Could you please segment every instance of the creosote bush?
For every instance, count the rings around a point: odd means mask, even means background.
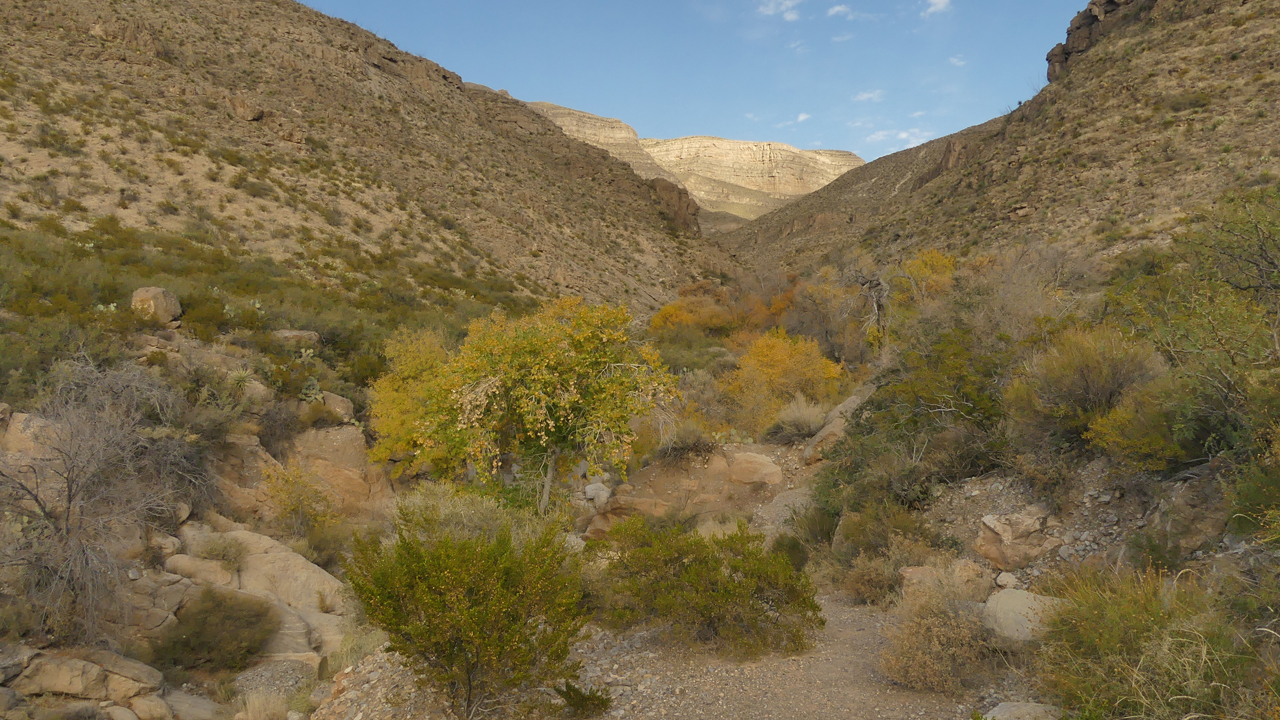
[[[992,653],[986,631],[972,606],[949,597],[945,590],[938,589],[904,609],[908,616],[890,634],[888,646],[880,656],[881,668],[890,679],[912,689],[958,694],[980,677],[986,660]]]
[[[607,570],[611,591],[604,604],[609,620],[626,625],[652,620],[670,622],[679,636],[710,644],[732,654],[752,656],[771,651],[798,652],[808,647],[812,635],[826,623],[814,598],[815,588],[807,576],[795,569],[786,555],[765,551],[762,536],[749,533],[742,522],[736,532],[710,539],[676,526],[656,530],[639,515],[616,526],[609,535],[619,554]]]
[[[206,588],[197,599],[189,603],[176,614],[178,622],[153,644],[148,662],[162,668],[233,670],[243,669],[260,653],[262,648],[279,627],[279,619],[268,601],[242,593]]]
[[[477,524],[466,518],[452,527],[448,504],[429,500],[401,512],[394,538],[385,541],[372,537],[358,540],[345,570],[370,622],[388,633],[392,649],[405,656],[453,698],[465,717],[476,717],[490,709],[503,692],[576,678],[577,664],[568,657],[571,644],[578,638],[586,618],[581,602],[581,582],[574,561],[569,557],[559,532],[549,523],[537,534],[519,541],[508,524],[494,528],[486,522],[495,515],[486,512]]]

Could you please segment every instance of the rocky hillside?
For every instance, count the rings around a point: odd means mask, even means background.
[[[462,81],[459,76],[355,27],[292,2],[245,0],[215,3],[128,0],[107,5],[86,0],[37,0],[0,6],[7,39],[0,53],[0,191],[5,221],[16,228],[74,232],[110,213],[126,226],[185,235],[198,243],[272,258],[325,283],[354,287],[376,281],[368,268],[391,256],[421,296],[443,298],[467,295],[494,302],[568,293],[649,309],[720,260],[689,243],[688,202],[677,193],[661,192],[606,153],[566,136],[554,123],[510,97]]]
[[[663,140],[639,138],[635,130],[619,120],[601,117],[547,103],[537,102],[530,105],[550,118],[569,135],[606,151],[630,165],[641,177],[665,179],[683,185],[703,210],[750,220],[828,184],[850,169],[863,165],[864,161],[851,152],[830,150],[803,151],[783,143],[738,141],[702,136]],[[723,228],[725,219],[712,216],[710,224],[704,221],[704,229]]]
[[[1049,54],[1051,84],[1009,115],[855,169],[828,186],[762,218],[725,238],[732,250],[754,267],[805,269],[834,254],[861,247],[891,261],[920,246],[938,247],[962,254],[976,247],[1064,242],[1086,254],[1115,253],[1146,243],[1162,241],[1189,209],[1211,201],[1228,188],[1272,184],[1280,173],[1280,149],[1274,99],[1280,84],[1278,31],[1279,1],[1261,0],[1244,4],[1215,1],[1095,2],[1073,22],[1068,41]]]

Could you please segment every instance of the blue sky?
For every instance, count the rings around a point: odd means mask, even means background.
[[[466,80],[505,90],[524,101],[542,100],[625,121],[645,137],[666,138],[693,135],[785,142],[799,147],[853,150],[868,160],[986,121],[1030,98],[1045,83],[1045,54],[1064,37],[1070,19],[1088,3],[1084,0],[904,0],[897,2],[858,0],[549,0],[541,2],[494,0],[305,0],[311,7],[352,22],[460,74]]]

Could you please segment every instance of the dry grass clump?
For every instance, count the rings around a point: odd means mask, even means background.
[[[243,696],[237,703],[238,708],[237,717],[243,716],[243,720],[286,720],[290,710],[290,701],[288,697],[282,694],[268,691],[254,691]]]
[[[987,634],[972,603],[961,602],[949,588],[940,587],[925,592],[906,611],[906,616],[889,637],[889,645],[881,656],[881,669],[893,681],[913,689],[958,694],[980,677],[986,661],[993,653]]]
[[[424,539],[447,538],[458,541],[482,538],[492,541],[508,530],[514,544],[519,547],[541,534],[549,521],[515,508],[505,506],[495,499],[457,491],[453,486],[442,484],[425,484],[400,502],[397,511],[401,524]]]
[[[701,457],[714,453],[718,445],[706,431],[702,424],[691,420],[687,420],[678,426],[674,432],[659,447],[653,454],[658,460],[670,463],[676,463],[695,457]]]
[[[238,572],[248,554],[248,550],[244,544],[238,540],[224,535],[216,535],[204,540],[197,552],[197,556],[204,559],[215,560],[220,562],[223,568],[229,572]]]
[[[1161,718],[1206,717],[1238,719],[1258,717],[1266,690],[1251,683],[1259,663],[1210,592],[1188,572],[1173,576],[1155,572],[1081,570],[1054,581],[1051,590],[1069,603],[1050,623],[1050,631],[1037,657],[1037,673],[1045,688],[1059,697],[1064,705],[1089,718]]]
[[[791,403],[780,411],[774,423],[765,433],[765,439],[776,444],[790,444],[806,440],[814,436],[824,428],[827,410],[825,406],[811,402],[802,394],[797,394]]]

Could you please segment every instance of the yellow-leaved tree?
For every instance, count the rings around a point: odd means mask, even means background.
[[[390,371],[374,385],[373,417],[381,438],[375,449],[376,456],[407,458],[411,467],[429,466],[440,478],[457,476],[470,464],[484,480],[493,478],[503,457],[515,457],[524,463],[541,462],[544,470],[538,509],[545,511],[560,462],[586,460],[594,467],[614,463],[625,466],[635,436],[628,423],[674,392],[675,381],[650,346],[633,343],[627,329],[632,319],[626,310],[568,298],[551,303],[535,314],[513,319],[500,311],[470,324],[467,339],[457,351],[449,354],[429,332],[398,338],[389,348]]]
[[[720,381],[721,390],[733,407],[735,424],[756,436],[772,423],[781,409],[799,394],[811,400],[823,403],[833,400],[838,392],[844,373],[840,366],[824,357],[817,342],[808,338],[790,336],[782,329],[776,328],[755,339],[738,362],[738,366]]]

